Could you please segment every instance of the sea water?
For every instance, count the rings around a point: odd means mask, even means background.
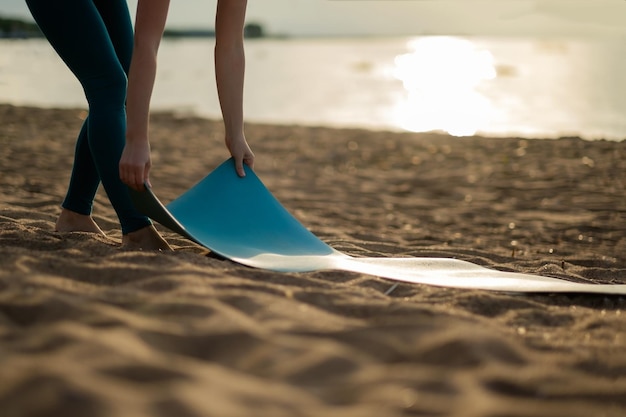
[[[247,121],[271,123],[317,125],[403,131],[440,131],[459,136],[479,134],[493,137],[514,135],[532,138],[554,138],[562,136],[578,136],[588,139],[623,140],[626,136],[626,43],[620,38],[496,38],[438,36],[383,38],[299,38],[247,40],[244,110]],[[47,107],[82,107],[86,105],[82,88],[44,39],[0,40],[0,103]],[[152,102],[155,109],[216,118],[221,115],[215,84],[212,38],[164,39],[160,49],[157,78]]]

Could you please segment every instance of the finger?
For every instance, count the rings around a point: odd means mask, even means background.
[[[242,159],[237,159],[236,162],[236,171],[239,177],[245,177],[245,171],[243,167],[243,163]]]
[[[146,175],[144,170],[142,169],[138,169],[136,179],[136,189],[139,191],[144,191],[145,187],[145,181]]]
[[[140,191],[142,190],[140,186],[141,178],[141,170],[132,169],[129,173],[130,178],[129,179],[128,185],[135,190]]]
[[[130,172],[127,168],[121,168],[120,178],[123,183],[130,187],[132,187],[132,178]]]
[[[253,170],[254,168],[254,157],[249,157],[244,159],[244,163]]]
[[[138,191],[144,191],[144,182],[142,177],[140,176],[136,176],[134,181],[133,182],[133,188]]]

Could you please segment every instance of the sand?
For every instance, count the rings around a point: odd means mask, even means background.
[[[99,192],[93,215],[110,239],[83,233],[59,234],[53,228],[69,178],[74,140],[86,111],[1,106],[0,113],[0,413],[2,417],[326,416],[371,417],[420,416],[504,417],[541,416],[626,416],[626,298],[618,296],[586,295],[521,295],[394,283],[374,276],[346,272],[278,273],[244,267],[211,255],[208,251],[159,227],[176,251],[169,253],[121,250],[119,225],[103,190]],[[456,138],[443,135],[249,124],[245,130],[257,157],[256,172],[284,206],[324,241],[353,256],[430,256],[459,258],[501,270],[536,273],[580,282],[626,283],[626,142],[508,138]],[[223,142],[221,122],[165,113],[154,115],[152,126],[153,168],[151,180],[162,201],[171,201],[228,157]]]

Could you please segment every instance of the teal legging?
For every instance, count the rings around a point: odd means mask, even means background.
[[[33,17],[52,46],[81,83],[89,105],[89,114],[84,123],[77,140],[73,169],[67,194],[62,204],[64,208],[85,215],[91,214],[96,193],[101,181],[121,224],[123,235],[151,225],[150,220],[137,211],[131,202],[127,186],[121,182],[119,175],[119,161],[125,144],[126,116],[125,104],[127,88],[127,76],[130,65],[133,43],[133,28],[126,0],[25,0]]]

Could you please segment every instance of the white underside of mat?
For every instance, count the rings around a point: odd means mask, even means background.
[[[236,176],[232,160],[228,160],[189,190],[166,206],[161,203],[151,190],[141,193],[130,191],[134,202],[138,209],[159,223],[228,259],[247,266],[282,272],[301,272],[331,270],[341,270],[367,274],[402,282],[456,288],[511,292],[626,294],[626,285],[611,285],[582,283],[531,274],[508,272],[488,268],[465,261],[445,258],[357,258],[341,253],[320,240],[295,219],[272,195],[253,172],[248,170],[245,179]]]

